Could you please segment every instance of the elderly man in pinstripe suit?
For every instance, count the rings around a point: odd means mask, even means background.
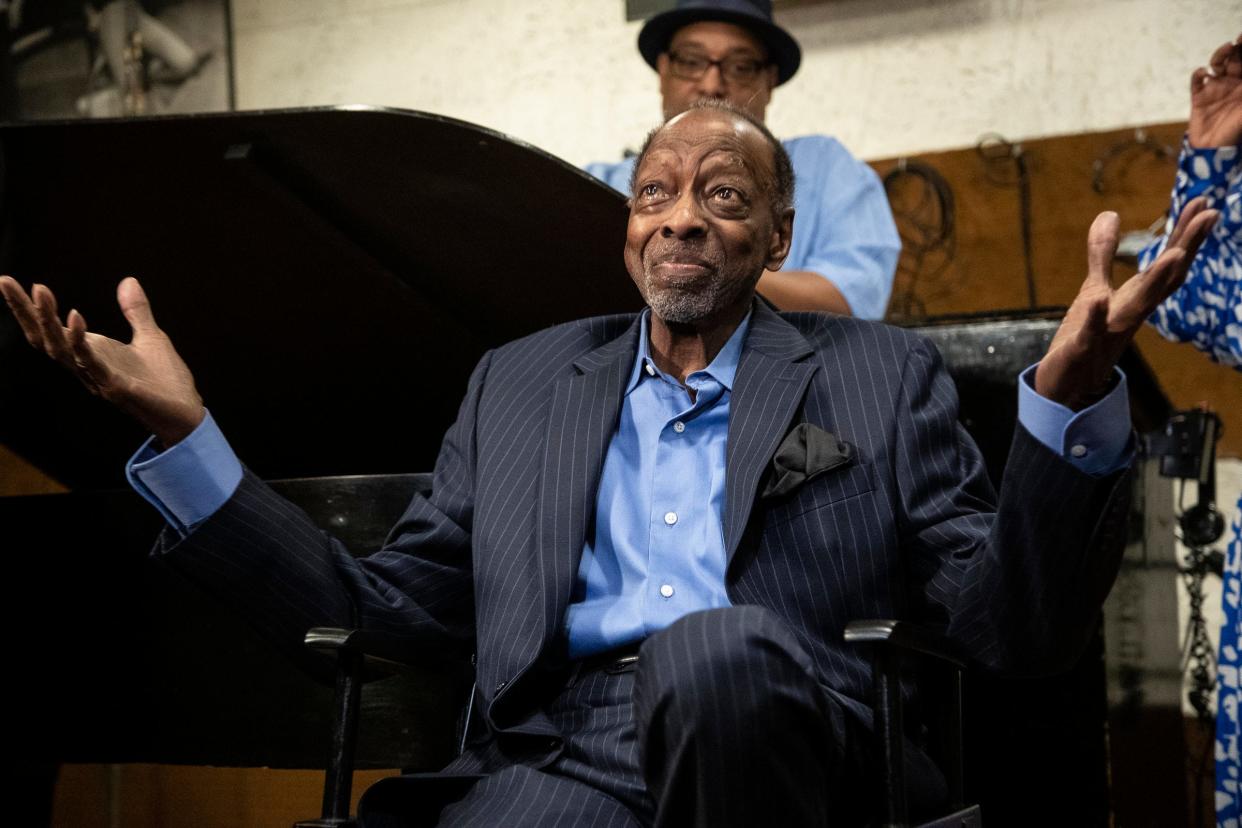
[[[1215,214],[1188,208],[1159,262],[1118,289],[1108,285],[1117,216],[1101,215],[1090,232],[1088,277],[1045,358],[1021,376],[1020,420],[998,502],[975,446],[957,424],[955,391],[931,345],[908,332],[841,316],[778,313],[753,297],[760,272],[778,267],[791,242],[792,176],[781,146],[757,121],[726,106],[704,104],[653,132],[636,167],[625,262],[651,308],[640,315],[587,319],[541,332],[488,353],[477,367],[437,462],[431,495],[416,497],[380,552],[356,559],[241,466],[204,408],[189,371],[156,325],[137,281],[122,281],[117,296],[135,332],[128,346],[91,333],[75,311],[61,324],[51,291],[0,277],[0,288],[29,338],[155,434],[130,463],[131,481],[169,520],[154,553],[239,606],[276,641],[294,648],[310,625],[356,624],[420,645],[476,652],[480,726],[466,751],[445,772],[387,779],[368,791],[361,810],[368,825],[823,825],[862,822],[873,775],[867,747],[869,666],[840,641],[845,622],[856,617],[908,617],[938,625],[978,664],[1001,669],[1049,669],[1074,657],[1116,572],[1130,448],[1124,380],[1113,364],[1144,318],[1179,282]],[[934,801],[939,774],[916,748],[913,774]]]

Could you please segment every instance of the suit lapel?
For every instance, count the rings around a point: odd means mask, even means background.
[[[542,580],[543,624],[543,647],[557,634],[570,599],[573,583],[596,504],[596,494],[604,457],[618,420],[625,384],[633,367],[640,328],[638,318],[624,334],[576,360],[572,372],[553,385],[540,484],[537,549]]]
[[[781,439],[788,430],[811,377],[817,369],[817,363],[803,361],[813,350],[802,335],[762,301],[757,301],[732,391],[726,459],[726,498],[722,518],[727,562],[731,562],[750,515],[758,484]]]

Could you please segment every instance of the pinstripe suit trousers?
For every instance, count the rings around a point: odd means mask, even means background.
[[[493,738],[471,750],[449,770],[485,770],[467,790],[462,784],[437,817],[439,791],[426,790],[433,798],[422,821],[409,822],[410,802],[404,795],[368,796],[367,826],[434,825],[461,828],[487,826],[814,826],[859,824],[878,795],[867,732],[815,679],[812,661],[785,624],[772,612],[754,605],[692,613],[644,641],[635,669],[572,671],[566,687],[545,711],[564,735],[551,759],[506,748]]]

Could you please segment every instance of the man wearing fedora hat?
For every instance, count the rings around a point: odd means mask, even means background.
[[[825,310],[872,319],[883,318],[901,245],[884,190],[874,171],[851,155],[836,139],[821,134],[784,140],[796,174],[794,246],[781,271],[765,271],[758,288],[760,293],[784,310]],[[645,61],[658,72],[665,119],[684,112],[694,101],[705,98],[725,99],[762,121],[773,89],[789,80],[799,68],[802,52],[793,37],[773,21],[771,0],[678,0],[674,8],[650,18],[639,33],[638,48]],[[586,171],[628,195],[634,158],[615,163],[592,163]]]

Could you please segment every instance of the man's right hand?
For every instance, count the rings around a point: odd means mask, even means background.
[[[13,278],[0,275],[0,291],[30,344],[65,366],[91,391],[128,413],[155,435],[165,449],[187,437],[206,416],[190,370],[176,351],[167,335],[157,326],[144,291],[135,278],[126,278],[117,287],[117,301],[134,334],[129,345],[89,331],[81,313],[71,309],[63,326],[58,315],[55,297],[46,286],[35,284],[29,295]]]

